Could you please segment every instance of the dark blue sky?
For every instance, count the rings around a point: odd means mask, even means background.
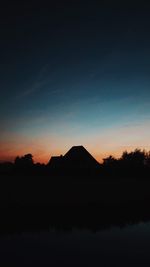
[[[46,6],[31,1],[18,3],[14,1],[7,1],[2,7],[0,13],[1,33],[0,52],[1,63],[0,68],[0,103],[1,159],[11,158],[18,154],[31,151],[37,160],[46,161],[52,153],[64,153],[71,145],[83,144],[99,159],[110,152],[119,155],[120,151],[137,147],[149,149],[150,109],[150,5],[142,3],[136,5],[128,4],[121,5],[109,3],[103,4],[93,1],[55,1],[55,4],[50,4]]]

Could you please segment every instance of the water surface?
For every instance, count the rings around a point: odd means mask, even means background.
[[[51,231],[35,233],[25,233],[2,236],[0,239],[0,266],[38,266],[112,266],[150,266],[150,223],[140,223],[140,224],[123,228],[113,228],[94,233],[86,230],[75,230],[66,232],[49,230]]]

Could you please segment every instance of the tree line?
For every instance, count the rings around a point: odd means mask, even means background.
[[[121,175],[123,176],[129,174],[133,174],[137,176],[142,174],[147,174],[147,176],[150,172],[150,151],[143,150],[139,149],[135,149],[135,150],[130,152],[124,151],[122,154],[120,158],[115,158],[115,157],[111,155],[103,159],[103,163],[99,164],[99,168],[97,171],[98,174],[109,175]],[[50,168],[49,164],[34,163],[33,156],[31,153],[29,153],[22,156],[17,156],[14,161],[13,163],[9,162],[5,162],[0,164],[0,173],[8,173],[12,171],[21,172],[35,172],[39,173],[48,172],[46,173],[51,172],[51,168]],[[60,175],[63,170],[61,168]],[[88,165],[87,168],[88,170]]]

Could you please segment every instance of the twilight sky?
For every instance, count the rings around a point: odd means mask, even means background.
[[[150,5],[139,4],[135,5],[116,5],[104,0],[105,4],[97,4],[101,1],[65,1],[61,0],[46,6],[30,1],[16,1],[5,1],[0,10],[0,132],[0,160],[13,160],[15,156],[27,153],[33,153],[35,161],[47,162],[51,155],[65,154],[72,145],[84,145],[99,161],[110,154],[119,157],[124,150],[132,150],[137,147],[150,150],[150,12]]]

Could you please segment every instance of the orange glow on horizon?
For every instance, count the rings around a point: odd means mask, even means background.
[[[62,153],[57,150],[54,150],[56,151],[50,153],[48,152],[38,151],[32,152],[31,149],[29,150],[16,151],[10,150],[0,154],[0,162],[11,161],[9,162],[14,162],[16,156],[22,156],[28,153],[30,153],[33,155],[33,159],[36,164],[37,162],[47,164],[51,157],[52,156],[56,156],[63,155],[68,151],[65,151],[65,153]],[[115,151],[102,151],[99,153],[96,151],[90,151],[90,149],[88,149],[89,153],[100,163],[102,163],[104,158],[105,158],[111,155],[117,158],[121,157],[121,156],[124,151],[129,151],[127,152],[133,151],[137,148],[139,148],[142,150],[145,148],[135,147],[123,147]],[[87,147],[86,148],[87,150]]]
[[[34,162],[46,163],[50,160],[51,156],[55,156],[64,155],[72,146],[77,145],[82,145],[88,150],[90,154],[98,160],[96,161],[102,162],[102,159],[111,155],[117,158],[119,158],[125,150],[129,151],[133,151],[137,148],[144,149],[149,152],[150,148],[150,125],[149,121],[144,121],[140,123],[133,125],[119,126],[116,128],[109,128],[105,130],[98,129],[90,133],[86,132],[85,134],[80,135],[71,135],[68,137],[67,133],[62,135],[57,135],[55,136],[51,134],[46,132],[41,134],[35,133],[35,137],[27,136],[22,134],[14,133],[16,134],[5,133],[0,143],[0,161],[14,161],[16,156],[23,156],[24,154],[31,153],[33,157]]]

